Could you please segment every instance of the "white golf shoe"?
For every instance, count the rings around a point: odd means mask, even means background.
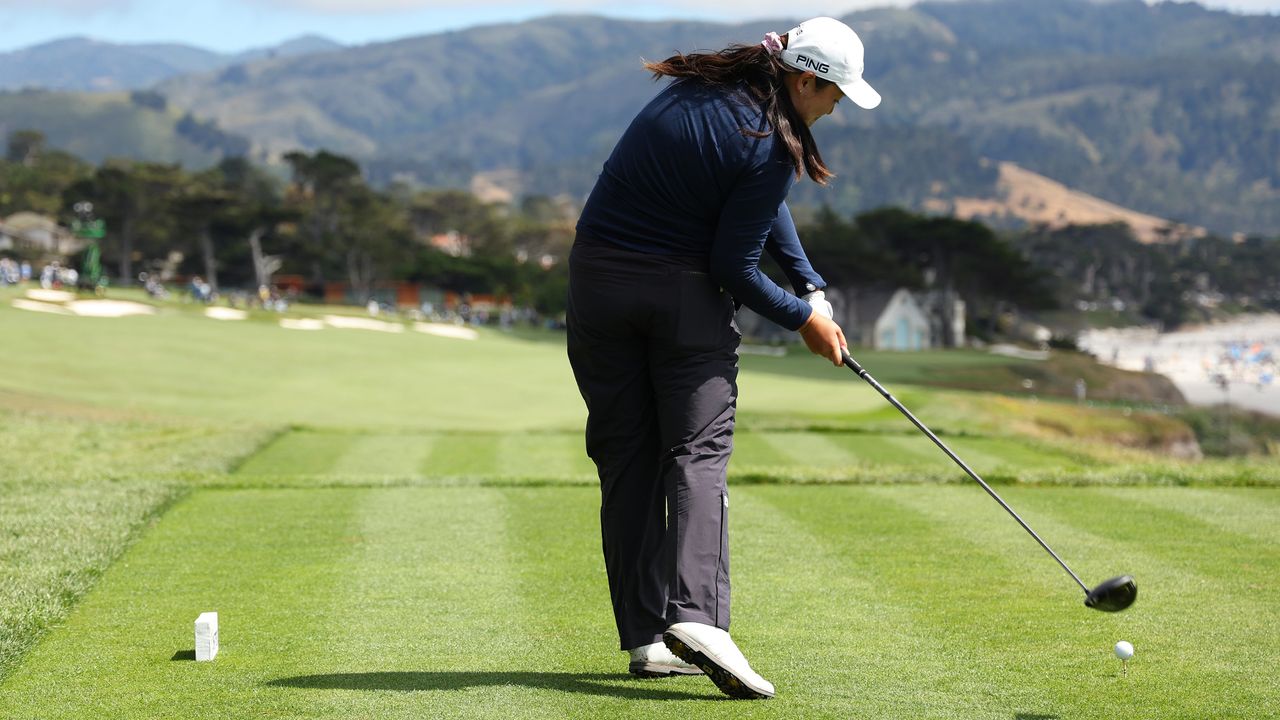
[[[654,643],[629,650],[630,656],[629,672],[635,675],[648,678],[667,677],[674,675],[696,675],[704,673],[701,669],[676,657],[663,643]]]
[[[759,699],[775,697],[775,689],[773,685],[751,669],[746,659],[726,631],[713,626],[699,623],[685,622],[675,624],[668,628],[663,637],[666,644],[676,656],[702,669],[723,693],[732,697],[742,699]]]

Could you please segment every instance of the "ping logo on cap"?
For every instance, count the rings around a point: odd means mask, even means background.
[[[831,70],[829,63],[817,61],[805,55],[802,54],[797,56],[797,62],[817,73],[827,73]]]

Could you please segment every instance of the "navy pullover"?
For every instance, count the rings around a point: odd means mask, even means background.
[[[767,250],[784,271],[798,295],[826,286],[821,277],[814,271],[801,246],[785,198],[795,179],[794,164],[774,133],[761,138],[744,135],[740,130],[771,131],[761,110],[745,92],[682,79],[669,85],[637,115],[614,149],[586,203],[576,230],[583,236],[639,252],[707,257],[712,278],[738,301],[787,329],[796,330],[808,320],[812,307],[794,295],[783,290],[758,268],[762,250]]]

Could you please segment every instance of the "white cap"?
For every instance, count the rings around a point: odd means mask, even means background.
[[[864,47],[858,35],[844,23],[829,17],[818,17],[806,21],[789,31],[787,45],[780,55],[782,62],[796,69],[811,72],[816,76],[837,84],[845,96],[864,109],[873,109],[881,103],[881,97],[862,77],[864,66]]]

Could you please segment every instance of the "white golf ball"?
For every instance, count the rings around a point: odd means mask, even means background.
[[[1134,649],[1132,644],[1126,641],[1118,641],[1114,647],[1114,652],[1117,657],[1122,660],[1130,659],[1134,654]]]

